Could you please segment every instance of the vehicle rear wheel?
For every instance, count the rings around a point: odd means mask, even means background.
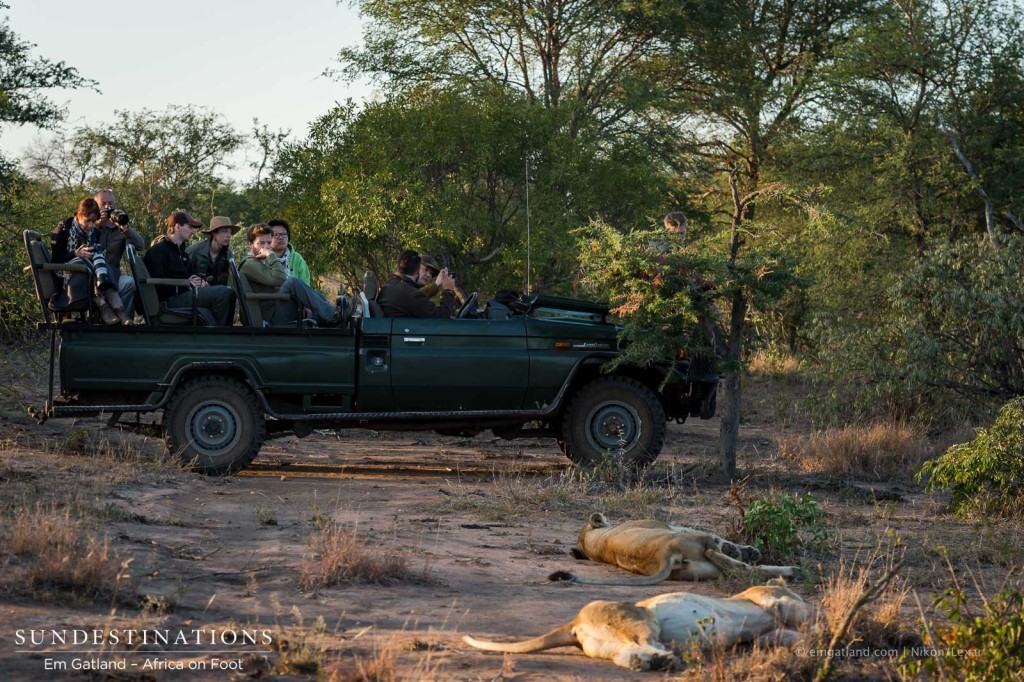
[[[636,466],[648,465],[656,459],[662,449],[667,431],[664,408],[653,391],[638,381],[625,377],[599,377],[583,386],[572,398],[567,408],[562,431],[567,456],[574,462],[580,464],[594,464],[610,454],[625,463]]]
[[[170,453],[178,458],[183,466],[207,475],[226,475],[234,473],[250,464],[259,452],[266,435],[266,424],[256,398],[248,387],[236,380],[224,377],[211,377],[188,381],[176,390],[167,407],[164,417],[165,436]]]

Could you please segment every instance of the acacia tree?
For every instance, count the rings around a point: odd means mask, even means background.
[[[132,212],[135,225],[153,233],[160,231],[163,218],[175,208],[188,208],[199,213],[214,213],[217,192],[228,192],[228,187],[217,173],[230,166],[230,155],[241,147],[244,139],[218,114],[199,107],[170,107],[165,113],[143,110],[136,112],[118,111],[112,123],[79,127],[64,139],[53,140],[30,151],[27,161],[29,172],[64,189],[65,201],[73,202],[77,194],[106,185],[115,190],[120,204]]]
[[[827,73],[835,62],[835,53],[848,39],[857,20],[872,10],[873,4],[855,0],[708,0],[686,4],[656,3],[647,8],[663,30],[660,36],[668,48],[663,60],[652,65],[651,76],[666,95],[658,102],[667,130],[676,132],[674,139],[663,133],[657,148],[674,167],[693,178],[693,183],[711,188],[706,197],[709,214],[726,218],[716,223],[726,231],[726,275],[718,290],[724,305],[724,327],[716,330],[712,341],[723,366],[724,399],[720,446],[722,467],[733,476],[741,407],[741,363],[753,289],[751,279],[760,271],[758,251],[769,244],[773,223],[756,214],[768,199],[798,200],[798,192],[765,175],[774,156],[819,112],[817,101],[827,90]]]
[[[630,121],[646,91],[636,77],[641,66],[657,52],[656,29],[643,16],[623,13],[617,0],[358,0],[357,5],[364,20],[364,48],[346,48],[338,54],[342,67],[334,73],[350,78],[369,76],[384,81],[391,90],[426,85],[451,87],[484,86],[521,93],[528,103],[568,112],[562,119],[571,138],[588,129],[622,129]]]
[[[465,284],[474,288],[523,287],[526,279],[527,241],[526,191],[530,192],[532,288],[550,291],[568,289],[568,275],[575,271],[569,232],[593,214],[605,214],[610,222],[623,227],[655,209],[665,190],[664,179],[649,160],[613,145],[606,154],[596,155],[594,143],[582,138],[570,139],[560,132],[559,112],[528,104],[508,91],[489,89],[472,95],[447,89],[425,87],[405,91],[359,110],[352,105],[339,107],[314,125],[308,140],[288,145],[275,166],[275,191],[288,198],[287,214],[322,247],[311,256],[319,269],[339,268],[347,281],[358,281],[367,264],[380,276],[390,272],[400,248],[413,247],[436,255],[460,274]]]

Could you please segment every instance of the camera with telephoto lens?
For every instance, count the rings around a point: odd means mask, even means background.
[[[130,217],[125,211],[118,209],[110,210],[110,218],[116,223],[121,226],[127,226],[130,221]]]

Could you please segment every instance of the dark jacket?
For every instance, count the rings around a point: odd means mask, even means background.
[[[156,278],[187,279],[193,274],[185,251],[184,244],[181,248],[168,238],[160,241],[147,250],[143,259],[151,277]],[[156,290],[159,300],[163,302],[175,295],[190,290],[187,286],[156,285]]]
[[[416,282],[412,278],[396,274],[392,274],[379,293],[376,299],[386,317],[438,318],[445,319],[452,317],[456,310],[455,294],[449,290],[443,290],[439,305],[435,305],[420,289]]]
[[[229,274],[228,253],[231,247],[226,247],[218,254],[216,260],[210,257],[210,239],[205,239],[187,247],[186,252],[193,272],[206,280],[210,285],[222,285],[227,286],[229,282]]]
[[[102,224],[94,230],[98,235],[98,240],[103,246],[107,266],[110,270],[114,281],[116,282],[121,273],[121,263],[126,250],[126,244],[132,244],[137,252],[141,252],[144,248],[144,241],[141,235],[131,227],[127,227],[123,233],[118,225],[108,224]]]
[[[96,228],[87,234],[76,225],[73,216],[57,224],[51,234],[51,262],[56,263],[66,263],[77,256],[69,247],[69,238],[73,230],[77,233],[77,247],[86,244],[94,246],[99,244],[99,236]]]

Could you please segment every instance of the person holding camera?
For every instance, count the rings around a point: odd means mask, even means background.
[[[130,319],[126,313],[117,288],[115,273],[106,259],[98,228],[101,212],[94,198],[85,198],[79,202],[74,215],[58,224],[51,234],[51,258],[54,263],[84,264],[91,270],[91,275],[83,273],[57,273],[60,280],[56,297],[50,307],[66,311],[89,310],[90,298],[100,311],[103,322],[109,324],[120,324]],[[94,278],[96,287],[91,286]]]
[[[436,318],[445,319],[451,318],[458,310],[454,292],[455,282],[448,274],[447,269],[442,268],[437,275],[437,284],[443,289],[439,304],[435,305],[420,288],[418,280],[422,258],[415,250],[405,250],[400,254],[397,265],[397,271],[391,275],[376,298],[386,317]]]
[[[440,274],[443,269],[435,258],[428,254],[423,254],[421,260],[419,274],[417,280],[421,290],[428,298],[432,299],[443,291],[440,282]],[[457,282],[457,278],[454,273],[448,272],[452,280],[456,282],[453,291],[460,308],[468,298],[465,292]]]
[[[97,226],[98,240],[102,245],[106,262],[126,312],[126,321],[132,317],[134,311],[135,285],[130,272],[122,272],[121,264],[128,244],[132,244],[135,249],[140,252],[144,249],[144,239],[130,224],[129,215],[118,207],[113,191],[109,189],[100,189],[93,197],[100,209],[100,218]]]

